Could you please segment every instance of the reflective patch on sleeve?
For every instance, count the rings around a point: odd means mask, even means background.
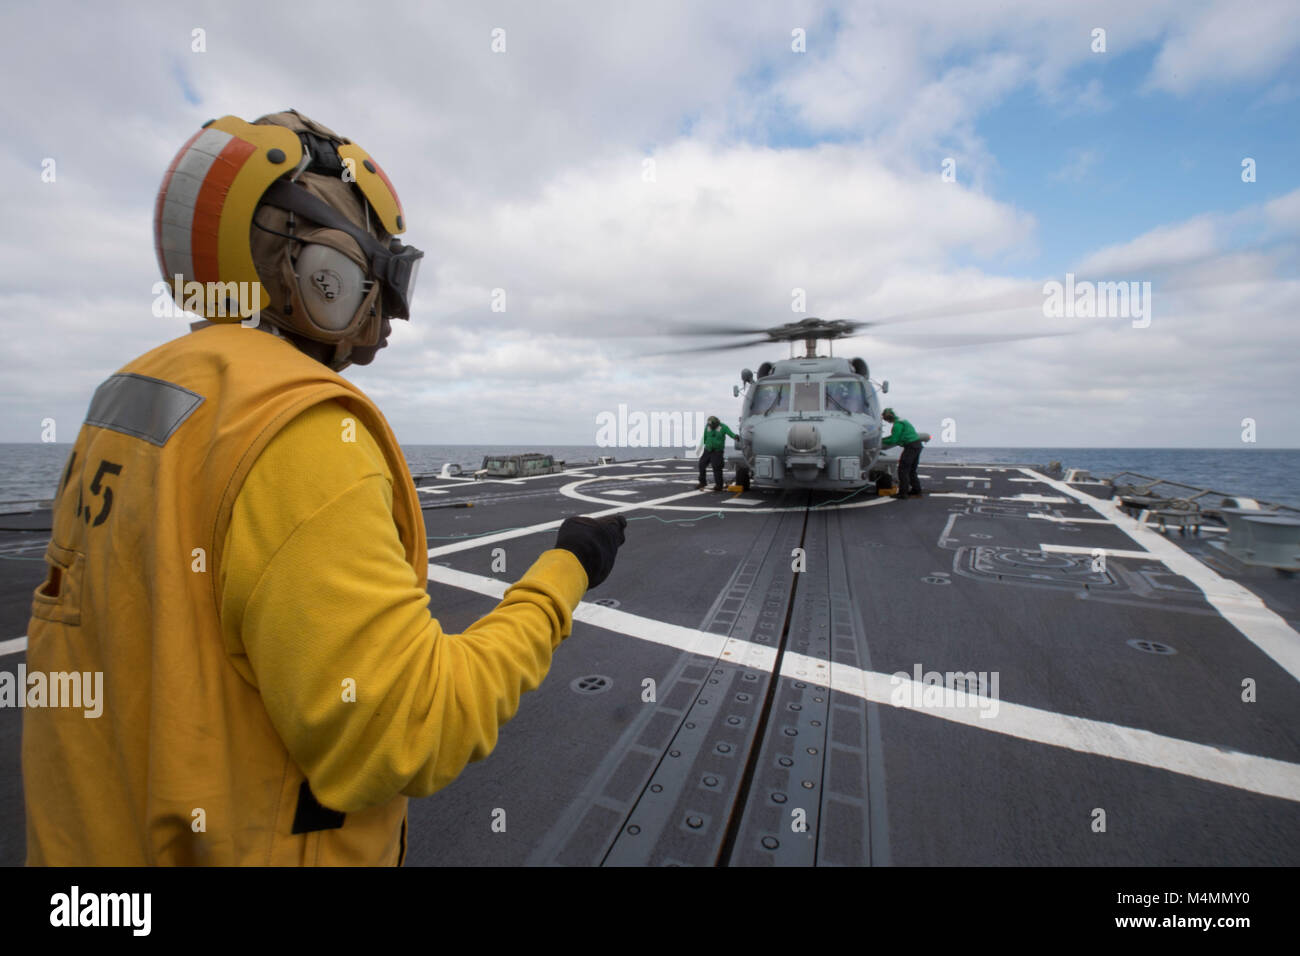
[[[172,383],[132,373],[121,373],[112,376],[99,386],[92,399],[85,423],[136,437],[161,447],[202,403],[205,397]]]

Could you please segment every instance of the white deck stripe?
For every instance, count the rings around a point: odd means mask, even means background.
[[[1107,558],[1130,558],[1158,560],[1157,556],[1150,552],[1099,547],[1074,546],[1040,543],[1039,550],[1045,553],[1079,554],[1090,555],[1097,551],[1101,551]]]
[[[869,671],[787,651],[782,660],[782,677],[818,681],[838,691],[878,704],[917,711],[922,714],[1033,742],[1142,765],[1270,796],[1300,802],[1300,764],[1231,751],[1108,722],[1069,716],[998,699],[996,717],[982,717],[988,711],[981,707],[917,706],[895,703],[895,695],[906,689],[908,700],[923,700],[924,687],[910,680],[894,685],[892,675]],[[774,648],[659,621],[582,601],[574,612],[575,620],[661,645],[771,673],[776,655]],[[429,580],[501,599],[509,582],[430,564]]]
[[[552,521],[473,538],[469,538],[449,544],[429,549],[427,557],[432,558],[439,556],[528,535],[560,527],[563,519],[557,519]],[[640,508],[648,507],[691,496],[696,492],[686,492],[644,502],[632,502],[585,515],[589,517],[602,517]]]
[[[1242,585],[1223,577],[1160,534],[1123,513],[1115,500],[1102,500],[1075,490],[1068,485],[1024,468],[1024,472],[1077,499],[1108,519],[1137,543],[1147,548],[1153,558],[1162,562],[1170,571],[1188,579],[1205,594],[1207,601],[1232,625],[1295,678],[1300,681],[1300,635],[1281,617],[1266,607],[1261,599]]]
[[[726,637],[651,619],[583,601],[574,612],[574,619],[606,629],[672,648],[715,658],[723,654],[729,642]],[[461,571],[432,563],[429,567],[429,579],[500,600],[511,582]],[[770,670],[770,661],[765,669]]]
[[[26,636],[21,637],[0,642],[0,657],[24,652],[27,647],[28,640]]]
[[[1039,512],[1029,512],[1027,518],[1063,523],[1072,523],[1096,524],[1111,525],[1110,521],[1104,518],[1089,518],[1067,517],[1046,514]]]
[[[1300,765],[1254,754],[1233,752],[1110,722],[1066,715],[999,700],[995,717],[981,717],[989,711],[977,706],[917,706],[895,702],[905,695],[909,701],[923,700],[924,685],[908,680],[894,685],[892,676],[789,652],[781,660],[781,677],[816,681],[867,701],[903,709],[1035,743],[1120,760],[1286,800],[1300,801]],[[771,673],[777,650],[760,644],[667,623],[584,601],[573,612],[573,620],[704,657],[723,658],[742,666]],[[506,593],[507,582],[430,563],[428,579],[499,599]]]
[[[915,706],[895,703],[895,699],[921,700],[925,687],[909,680],[894,684],[892,676],[836,664],[831,666],[830,687],[881,705],[899,707],[971,727],[1051,746],[1155,768],[1259,794],[1300,802],[1300,764],[1215,747],[1107,722],[1055,713],[999,699],[995,717],[985,717],[982,707]],[[822,673],[813,669],[826,663],[787,652],[783,659],[782,676],[795,676],[799,670]]]

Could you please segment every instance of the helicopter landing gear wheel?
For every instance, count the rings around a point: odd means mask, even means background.
[[[744,465],[738,465],[736,469],[736,482],[746,493],[750,487],[750,471],[748,467]]]

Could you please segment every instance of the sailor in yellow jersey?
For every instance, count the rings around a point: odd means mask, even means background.
[[[23,765],[29,865],[261,864],[401,864],[405,852],[407,798],[432,794],[494,748],[499,726],[516,714],[521,693],[538,687],[584,593],[607,577],[623,539],[624,518],[571,519],[493,611],[460,634],[445,634],[428,609],[426,536],[419,502],[400,448],[379,409],[338,371],[352,363],[367,364],[386,343],[390,318],[407,318],[420,252],[394,238],[406,228],[402,209],[386,175],[362,148],[292,110],[247,123],[231,115],[211,122],[186,143],[165,175],[156,208],[155,239],[164,279],[211,323],[141,356],[99,386],[59,484],[45,581],[34,595],[27,664],[30,672],[102,672],[105,704],[98,719],[70,707],[24,710]]]

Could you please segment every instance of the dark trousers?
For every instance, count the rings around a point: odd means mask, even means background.
[[[919,459],[923,445],[919,440],[903,447],[898,466],[898,495],[921,494],[921,489],[917,473]]]
[[[714,486],[722,487],[723,459],[723,449],[710,450],[706,449],[700,457],[699,468],[699,484],[706,484],[706,468],[711,464],[714,476]]]

